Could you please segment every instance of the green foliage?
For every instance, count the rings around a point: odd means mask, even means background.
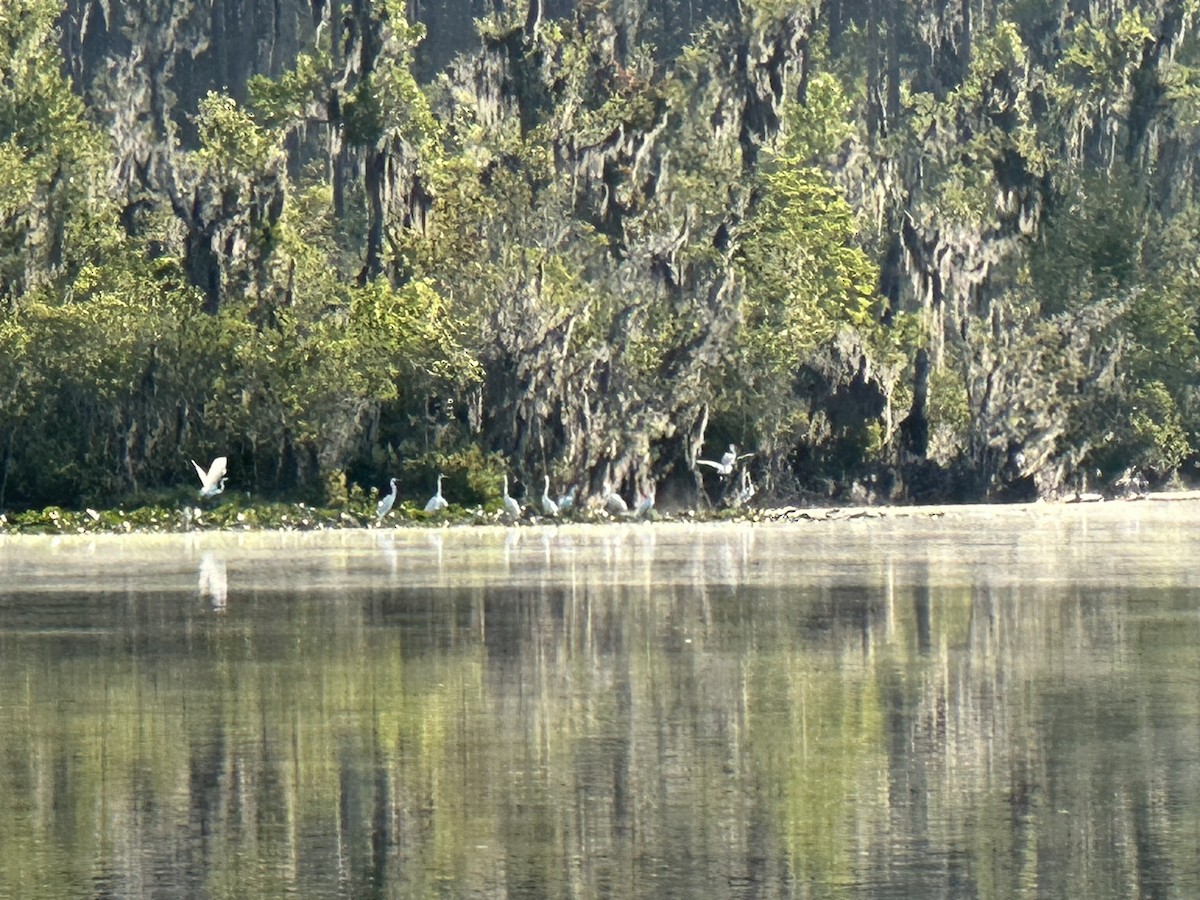
[[[401,391],[436,382],[470,378],[470,363],[456,365],[453,340],[439,314],[440,298],[425,282],[416,281],[396,290],[380,280],[359,288],[343,288],[341,303],[332,295],[307,297],[299,292],[294,305],[273,310],[270,323],[254,326],[249,309],[231,303],[221,312],[218,355],[225,361],[211,388],[209,423],[230,442],[242,434],[259,450],[287,443],[312,450],[322,467],[344,467],[353,453],[362,418],[373,404],[398,398]]]
[[[388,11],[378,25],[381,49],[372,69],[354,84],[343,105],[341,122],[350,143],[360,146],[372,146],[387,138],[400,137],[419,149],[437,136],[438,126],[431,113],[427,98],[411,72],[412,51],[424,36],[424,27],[418,23],[408,24],[404,12],[391,9],[394,4],[384,4]],[[290,78],[288,97],[303,96],[296,89],[311,82],[307,72],[298,72]],[[265,92],[259,91],[265,99],[273,99]]]
[[[1113,477],[1131,466],[1162,477],[1173,472],[1191,452],[1200,421],[1195,418],[1194,387],[1200,374],[1198,324],[1196,210],[1189,205],[1165,217],[1148,206],[1143,175],[1118,165],[1111,172],[1087,174],[1073,183],[1072,200],[1048,222],[1043,246],[1031,257],[1030,278],[1048,312],[1081,310],[1095,304],[1119,304],[1120,314],[1105,331],[1104,345],[1119,355],[1120,376],[1096,400],[1095,408],[1081,408],[1072,431],[1076,445],[1088,448],[1090,464]]]
[[[737,264],[745,283],[742,311],[742,332],[727,403],[756,410],[755,434],[762,451],[768,455],[789,452],[807,412],[792,386],[799,368],[818,347],[830,343],[844,328],[866,335],[874,333],[880,310],[874,288],[878,281],[878,270],[856,241],[857,227],[853,210],[827,173],[803,161],[830,145],[831,128],[811,108],[795,121],[792,142],[787,151],[770,156],[759,167],[761,197],[742,229]],[[820,108],[834,116],[842,105],[829,99]]]
[[[847,324],[861,328],[870,326],[876,300],[872,288],[878,274],[862,250],[851,243],[855,234],[854,213],[826,173],[800,164],[794,159],[778,158],[764,164],[764,194],[746,227],[740,262],[748,283],[747,324],[757,331],[753,345],[770,342],[765,354],[774,358],[769,370],[779,371]]]
[[[669,411],[693,402],[703,383],[698,350],[709,337],[723,342],[724,331],[710,329],[712,299],[728,265],[702,241],[682,241],[677,254],[664,248],[680,231],[712,234],[728,211],[731,193],[740,191],[736,132],[715,135],[686,103],[720,104],[720,96],[698,82],[711,73],[681,72],[654,84],[635,58],[624,72],[613,66],[595,32],[547,22],[529,56],[520,60],[522,114],[496,117],[470,110],[454,113],[441,158],[427,169],[437,206],[428,232],[403,235],[404,252],[416,275],[433,279],[483,367],[485,439],[507,447],[514,433],[529,435],[513,456],[519,473],[563,455],[562,468],[574,474],[612,459],[637,455],[672,428]],[[652,266],[669,267],[689,288],[675,292],[650,276]],[[663,390],[676,377],[687,390]],[[607,172],[602,185],[592,173]]]
[[[161,478],[165,467],[177,465],[166,438],[175,429],[179,402],[188,396],[193,379],[202,382],[209,368],[204,346],[189,333],[198,308],[189,294],[162,291],[135,266],[123,271],[112,258],[105,269],[90,267],[82,270],[72,287],[74,299],[64,302],[43,297],[27,297],[0,332],[13,350],[4,374],[23,400],[2,409],[0,432],[12,442],[8,484],[8,496],[45,497],[67,504],[90,498],[107,498],[145,478]]]
[[[1200,126],[1200,69],[1195,65],[1188,65],[1174,58],[1164,63],[1161,78],[1164,91],[1164,100],[1169,106],[1174,124],[1181,130],[1193,129]]]
[[[937,12],[843,4],[840,34],[824,34],[818,4],[748,3],[740,21],[710,21],[673,60],[622,41],[603,4],[524,35],[518,8],[482,22],[483,48],[424,88],[413,75],[414,50],[424,36],[400,0],[369,3],[356,17],[365,56],[342,59],[328,34],[277,79],[251,78],[247,106],[210,92],[194,112],[199,149],[170,151],[170,188],[149,177],[119,201],[110,194],[110,173],[127,170],[61,73],[53,0],[15,0],[0,11],[0,503],[70,505],[135,491],[192,488],[188,458],[230,455],[241,487],[321,498],[369,517],[370,499],[352,493],[398,470],[424,492],[440,470],[460,503],[493,503],[501,471],[528,482],[538,471],[585,484],[610,474],[626,487],[679,470],[704,422],[779,475],[799,456],[847,472],[887,462],[895,413],[911,402],[912,351],[925,343],[935,360],[928,411],[938,460],[960,456],[986,486],[1008,448],[1034,445],[1042,473],[1084,464],[1167,473],[1196,452],[1200,421],[1194,111],[1200,46],[1190,17],[1171,25],[1151,6],[1122,3],[1061,16],[1027,3],[1002,4],[955,37],[954,59],[943,55],[949,20]],[[871,395],[857,421],[845,395],[856,383]]]
[[[1132,399],[1130,425],[1137,453],[1132,455],[1133,464],[1144,470],[1159,475],[1172,473],[1177,470],[1191,451],[1180,413],[1171,394],[1161,382],[1154,381],[1140,387]]]
[[[825,162],[854,137],[855,129],[852,119],[853,102],[831,73],[816,71],[808,81],[804,104],[794,104],[789,107],[789,150],[795,164],[815,165]]]
[[[280,154],[277,137],[257,125],[252,116],[229,97],[211,92],[201,101],[196,123],[201,141],[200,159],[221,171],[232,174],[253,174],[267,168]]]
[[[444,474],[443,493],[446,500],[455,507],[483,506],[493,510],[498,509],[502,488],[502,477],[509,470],[505,460],[499,453],[487,453],[475,443],[467,446],[447,451],[436,450],[420,453],[414,447],[403,465],[403,485],[416,494],[426,490],[430,497],[435,491],[437,474]],[[427,496],[416,505],[423,509]]]
[[[1078,73],[1075,79],[1080,85],[1095,84],[1101,91],[1113,84],[1127,80],[1140,62],[1144,44],[1156,40],[1150,24],[1140,9],[1135,7],[1117,14],[1115,23],[1082,21],[1066,33],[1061,64],[1068,73]]]
[[[957,225],[977,232],[1000,228],[1007,192],[1031,177],[1047,174],[1052,160],[1038,133],[1038,125],[1032,109],[1032,96],[1036,88],[1030,73],[1028,53],[1015,26],[1002,20],[995,29],[977,37],[969,71],[961,82],[942,99],[932,92],[905,92],[906,117],[901,131],[892,141],[897,152],[919,154],[922,176],[912,214],[920,221],[935,221],[943,227]]]
[[[54,25],[61,7],[55,0],[14,0],[0,7],[0,250],[0,302],[61,279],[69,279],[73,270],[107,250],[115,239],[114,206],[109,196],[106,166],[108,143],[104,133],[88,121],[83,105],[62,74]]]
[[[1031,276],[1047,311],[1075,310],[1099,300],[1121,296],[1135,284],[1144,234],[1138,220],[1141,201],[1136,183],[1130,179],[1095,173],[1066,183],[1064,191],[1068,199],[1063,209],[1047,221],[1042,247],[1030,255]]]
[[[958,459],[968,446],[972,415],[961,373],[948,366],[943,366],[932,371],[929,384],[927,416],[930,429],[930,457],[936,459]]]
[[[310,53],[302,52],[298,55],[292,68],[276,79],[256,74],[249,79],[247,86],[252,105],[266,126],[275,128],[293,126],[305,122],[314,110],[324,104],[324,92],[334,79],[331,59],[327,53],[319,49]]]
[[[1011,453],[1022,452],[1027,471],[1035,471],[1057,454],[1077,464],[1088,445],[1077,429],[1080,418],[1096,408],[1112,384],[1111,369],[1114,357],[1105,337],[1122,310],[1116,301],[1093,304],[1073,312],[1044,316],[1029,292],[1017,290],[993,301],[988,319],[970,322],[951,346],[955,366],[964,391],[968,415],[962,441],[964,459],[980,493],[992,490]]]

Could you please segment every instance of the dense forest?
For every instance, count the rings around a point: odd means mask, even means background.
[[[0,8],[0,507],[77,506],[196,489],[190,460],[228,454],[231,486],[265,497],[312,497],[331,504],[399,478],[402,495],[429,495],[439,470],[457,503],[494,502],[504,473],[532,496],[549,479],[597,497],[607,482],[630,498],[657,490],[659,505],[726,505],[749,493],[787,501],[860,495],[883,501],[1058,496],[1085,485],[1188,478],[1200,459],[1197,311],[1200,307],[1200,25],[1197,0],[567,0],[279,0],[6,1]],[[696,464],[732,444],[746,454],[736,479]]]

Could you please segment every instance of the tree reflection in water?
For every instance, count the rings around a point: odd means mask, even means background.
[[[1197,799],[1200,645],[1194,523],[1139,507],[1122,513],[994,513],[775,528],[643,526],[229,537],[0,542],[0,565],[19,576],[0,589],[1,884],[11,896],[417,896],[448,895],[587,896],[1111,896],[1196,893],[1200,803]]]

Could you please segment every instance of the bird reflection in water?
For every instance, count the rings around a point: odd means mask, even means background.
[[[224,612],[226,608],[228,590],[227,585],[226,562],[211,551],[204,553],[200,560],[198,570],[198,589],[200,597],[208,600],[214,612]]]
[[[441,574],[445,572],[444,551],[444,536],[439,532],[434,532],[427,536],[427,543],[431,550],[436,561],[436,568],[438,573]]]

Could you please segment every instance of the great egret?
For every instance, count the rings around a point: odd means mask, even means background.
[[[508,483],[506,472],[503,477],[503,491],[502,504],[504,512],[509,516],[515,519],[519,519],[521,515],[521,508],[518,502],[508,494]]]
[[[544,492],[542,498],[542,506],[544,514],[551,517],[555,517],[559,514],[560,506],[549,496],[549,478],[548,475],[544,477],[545,485]]]
[[[216,457],[207,472],[193,460],[191,461],[203,485],[198,493],[201,498],[211,497],[221,493],[224,489],[227,478],[226,474],[227,456]]]
[[[448,504],[442,495],[442,482],[444,478],[444,474],[439,473],[437,477],[437,489],[435,494],[427,503],[425,507],[425,512],[435,512],[443,510],[447,508]]]
[[[397,496],[397,478],[390,478],[390,493],[380,499],[377,504],[377,522],[381,522],[385,516],[389,513],[393,506]]]
[[[628,506],[622,497],[617,493],[612,490],[610,483],[606,482],[604,486],[604,491],[603,500],[607,511],[613,515],[628,513]]]
[[[730,444],[728,451],[724,454],[719,462],[710,460],[700,459],[696,460],[697,465],[701,465],[709,467],[713,469],[721,476],[731,475],[735,466],[740,460],[751,457],[754,454],[746,454],[738,455],[735,444]]]
[[[635,507],[635,515],[641,517],[646,515],[653,510],[655,504],[656,490],[656,486],[652,481],[644,492],[639,491]]]
[[[560,512],[566,512],[573,508],[578,488],[578,485],[572,485],[566,494],[559,496],[556,502]]]

